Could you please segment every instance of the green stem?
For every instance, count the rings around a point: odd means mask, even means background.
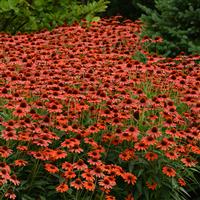
[[[30,191],[34,180],[35,179],[39,168],[40,162],[40,160],[37,160],[35,165],[34,165],[32,173],[31,172],[30,183],[29,190],[27,191]]]

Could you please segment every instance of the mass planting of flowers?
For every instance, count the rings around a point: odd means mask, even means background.
[[[141,39],[139,35],[141,28],[140,21],[133,22],[129,20],[119,22],[119,16],[94,22],[88,27],[85,23],[59,27],[50,32],[46,30],[31,34],[20,34],[13,36],[2,33],[0,35],[0,158],[0,199],[36,199],[40,200],[71,199],[81,200],[88,199],[105,200],[168,199],[181,199],[187,196],[187,190],[195,181],[195,176],[198,171],[200,131],[200,80],[199,55],[193,56],[187,56],[183,54],[173,59],[147,53],[141,45],[150,39],[146,37]],[[139,52],[146,58],[146,62],[142,62],[134,57]],[[156,38],[153,42],[160,42],[160,38]]]

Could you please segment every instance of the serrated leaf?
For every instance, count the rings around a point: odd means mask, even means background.
[[[98,22],[101,18],[97,16],[92,18],[92,22]]]
[[[0,3],[0,7],[3,11],[7,11],[11,10],[9,3],[7,0],[1,0]]]

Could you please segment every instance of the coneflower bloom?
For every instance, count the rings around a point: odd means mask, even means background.
[[[97,164],[96,168],[95,166],[93,170],[91,170],[91,173],[92,175],[97,177],[100,178],[105,176],[103,172],[103,166],[98,166]]]
[[[79,170],[84,170],[88,168],[88,166],[86,165],[82,159],[80,159],[75,163],[73,164],[73,168]]]
[[[61,158],[66,158],[67,157],[67,153],[63,150],[59,149],[57,149],[53,151],[52,155],[52,159],[54,160],[63,159]]]
[[[186,183],[184,179],[183,178],[179,178],[178,181],[179,185],[183,187],[184,186],[186,186]]]
[[[89,182],[93,182],[95,178],[91,173],[89,169],[86,169],[81,175],[85,180]]]
[[[4,182],[5,180],[5,182],[10,179],[10,170],[8,170],[5,168],[0,168],[0,180]]]
[[[155,138],[152,136],[151,135],[143,137],[141,141],[145,143],[143,144],[149,145],[147,146],[151,145],[154,145],[156,142]]]
[[[182,158],[181,160],[183,164],[184,163],[186,167],[192,167],[197,165],[195,164],[199,163],[195,160],[191,158],[187,157],[186,158]]]
[[[115,180],[113,183],[109,178],[110,177],[105,176],[104,178],[99,180],[99,185],[108,190],[112,188],[113,188],[114,184],[115,186],[116,184]]]
[[[165,166],[162,168],[162,172],[166,175],[170,177],[175,177],[176,175],[176,171],[171,167]]]
[[[55,165],[48,163],[47,162],[44,166],[44,168],[50,173],[54,173],[52,174],[59,172],[58,166],[57,168]]]
[[[28,163],[28,162],[24,160],[19,159],[14,161],[15,166],[20,166],[18,167],[22,166],[26,166]]]
[[[91,157],[91,158],[86,161],[91,165],[100,165],[102,163],[99,159]]]
[[[69,150],[67,151],[74,153],[79,153],[83,152],[83,150],[80,146],[76,144],[77,145],[72,146],[74,147],[69,148]]]
[[[166,138],[164,138],[159,142],[158,142],[156,146],[157,146],[157,148],[162,150],[165,151],[169,149],[170,144]]]
[[[70,185],[76,189],[78,190],[83,188],[83,183],[80,178],[75,179],[74,181],[72,181]]]
[[[124,174],[123,172],[122,177],[126,183],[127,182],[129,184],[135,185],[137,178],[134,174],[127,172],[125,173]]]
[[[62,193],[68,191],[69,188],[67,184],[63,182],[64,183],[59,184],[56,188],[56,191]]]
[[[17,117],[21,118],[27,115],[27,113],[23,111],[24,110],[20,107],[16,108],[13,112],[13,115]]]
[[[113,196],[113,195],[109,195],[109,194],[107,194],[105,195],[105,200],[116,200],[116,197]],[[107,193],[109,193],[108,191]],[[109,190],[108,190],[109,191]],[[105,193],[106,193],[106,192]]]
[[[28,153],[31,155],[36,159],[42,160],[46,160],[46,159],[45,155],[41,152],[37,151],[39,152],[36,152],[32,151]]]
[[[161,132],[159,131],[157,127],[153,126],[155,127],[152,127],[149,131],[148,129],[147,134],[151,136],[156,138],[160,136],[161,136]]]
[[[8,127],[2,131],[1,136],[4,140],[8,141],[9,140],[17,140],[18,139],[15,129],[13,129],[9,127]]]
[[[149,161],[152,161],[158,159],[158,155],[156,153],[152,152],[148,152],[145,154],[145,158]]]
[[[147,149],[148,148],[148,144],[147,146],[143,141],[142,141],[135,143],[135,144],[134,148],[138,151],[143,151]]]
[[[14,174],[12,174],[9,179],[13,184],[17,186],[20,185],[20,181],[18,180],[16,175]]]
[[[93,158],[100,159],[101,155],[99,151],[100,150],[94,150],[87,153],[88,156]]]
[[[156,182],[152,181],[150,182],[146,181],[146,185],[149,189],[154,190],[156,189],[158,184]]]
[[[124,151],[119,154],[119,158],[124,161],[127,161],[131,159],[132,158],[133,158],[132,154],[129,153],[131,152]]]
[[[73,167],[72,163],[66,162],[66,160],[63,164],[62,162],[62,169],[67,170],[72,170],[73,168]]]
[[[0,146],[0,156],[4,158],[6,158],[12,154],[13,150],[10,149],[6,146]]]
[[[70,170],[65,171],[63,175],[66,179],[71,179],[76,177],[75,171],[74,173],[73,171],[69,169]]]
[[[23,112],[28,113],[30,111],[30,107],[27,103],[26,101],[21,101],[19,105],[16,106],[16,109],[20,108]]]
[[[171,152],[167,152],[166,151],[165,156],[171,160],[176,160],[180,155],[177,153],[173,151],[169,151]]]
[[[13,199],[12,200],[16,199],[17,196],[16,195],[12,190],[8,190],[5,194],[4,196],[9,199]]]
[[[94,191],[95,189],[95,184],[93,182],[89,181],[85,181],[83,182],[83,186],[86,190],[90,191]]]
[[[28,147],[27,146],[19,145],[15,148],[17,148],[17,150],[22,151],[27,151],[28,149]]]

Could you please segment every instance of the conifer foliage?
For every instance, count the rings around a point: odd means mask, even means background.
[[[140,4],[140,6],[145,12],[141,18],[144,24],[144,28],[143,35],[147,35],[151,37],[160,36],[165,40],[159,45],[153,44],[149,46],[155,48],[157,52],[162,53],[173,56],[182,51],[186,53],[200,53],[200,27],[199,29],[200,21],[200,1],[194,0],[155,0],[155,8],[153,9],[148,8],[145,6]]]

